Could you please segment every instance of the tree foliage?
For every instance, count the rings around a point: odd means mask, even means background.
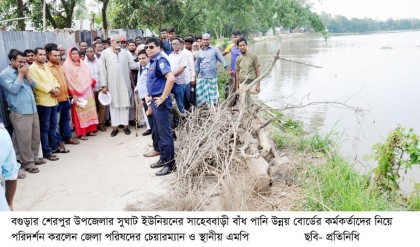
[[[374,159],[378,161],[378,166],[375,170],[375,179],[382,188],[388,190],[399,188],[399,182],[401,170],[411,169],[413,165],[420,165],[420,139],[413,129],[406,130],[404,127],[399,126],[388,135],[385,143],[374,144],[373,149],[375,152]]]
[[[323,21],[329,32],[334,33],[360,33],[382,31],[403,30],[420,29],[420,20],[416,19],[390,19],[383,21],[378,20],[374,20],[370,18],[366,18],[362,19],[356,18],[347,19],[346,17],[338,15],[337,16],[333,16],[324,13],[322,16]]]
[[[146,27],[151,29],[157,31],[163,27],[175,27],[178,33],[184,34],[208,32],[219,38],[229,36],[234,29],[239,29],[246,33],[250,33],[258,31],[264,32],[270,29],[281,26],[287,28],[305,27],[313,29],[324,34],[325,30],[322,20],[319,16],[311,11],[311,6],[307,4],[305,0],[215,0],[209,1],[187,0],[116,0],[110,4],[109,12],[110,22],[113,28],[142,28]]]
[[[97,0],[95,1],[102,4],[102,20],[104,29],[113,28],[147,28],[157,31],[162,28],[175,27],[180,34],[209,32],[216,37],[229,36],[234,29],[239,29],[246,33],[252,33],[258,31],[265,32],[276,27],[292,28],[301,27],[312,28],[321,33],[325,29],[319,16],[310,11],[311,6],[307,4],[305,0],[215,0],[209,1],[195,0]],[[48,21],[48,25],[54,28],[68,28],[72,26],[72,22],[76,15],[85,17],[87,13],[84,9],[85,0],[47,0],[46,16]],[[1,0],[0,5],[0,15],[1,19],[14,18],[20,16],[30,16],[35,27],[39,29],[42,25],[42,0]],[[25,26],[19,25],[17,29],[22,30]]]
[[[28,9],[27,4],[25,4],[23,0],[1,0],[0,3],[0,20],[7,20],[15,18],[22,18],[26,16],[24,14],[28,12]],[[17,21],[16,29],[19,30],[24,30],[25,28],[25,20],[21,20]],[[3,23],[3,25],[8,26],[14,25],[13,24],[13,22],[5,22],[7,23]]]
[[[2,0],[0,3],[0,19],[9,19],[21,17],[29,17],[36,29],[41,29],[42,25],[42,10],[43,0]],[[71,28],[77,5],[82,10],[86,0],[47,0],[46,13],[46,18],[48,22],[48,25],[54,28]],[[25,25],[24,21],[20,21],[16,26],[16,30],[25,30]],[[13,24],[10,22],[5,24],[9,26]]]
[[[155,29],[159,29],[161,27],[176,26],[176,20],[182,16],[182,8],[185,1],[179,0],[115,0],[110,2],[109,11],[109,16],[111,24],[111,28],[124,28],[133,29],[146,27]]]

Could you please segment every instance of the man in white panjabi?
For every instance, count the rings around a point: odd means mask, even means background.
[[[129,109],[131,105],[130,98],[132,93],[129,75],[130,69],[138,68],[139,64],[134,62],[131,57],[129,57],[127,52],[121,49],[121,41],[119,35],[113,35],[111,38],[111,46],[102,52],[101,57],[102,62],[101,71],[102,93],[110,92],[112,99],[110,109],[111,121],[113,128],[111,135],[112,138],[117,135],[119,131],[118,130],[119,125],[124,125],[124,132],[128,135],[131,133],[128,127],[129,115]]]

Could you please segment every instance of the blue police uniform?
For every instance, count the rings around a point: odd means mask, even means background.
[[[158,54],[151,58],[148,72],[147,91],[152,97],[151,105],[153,113],[153,130],[152,128],[153,135],[158,141],[159,150],[155,150],[160,152],[160,160],[164,162],[169,168],[173,169],[175,164],[174,155],[174,141],[171,133],[170,118],[170,111],[172,108],[172,100],[170,94],[168,97],[162,104],[157,107],[154,102],[155,101],[154,97],[160,97],[163,93],[167,80],[164,75],[172,71],[168,62],[158,51]]]

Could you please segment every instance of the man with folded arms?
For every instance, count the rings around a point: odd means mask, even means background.
[[[39,47],[34,50],[35,57],[35,61],[29,68],[29,76],[35,80],[36,84],[34,92],[39,118],[42,149],[44,157],[51,161],[56,161],[60,159],[52,153],[52,151],[57,149],[56,131],[57,125],[57,98],[60,92],[60,86],[48,67],[45,63],[46,59],[46,53],[45,49]]]
[[[71,121],[70,113],[71,109],[71,104],[69,98],[67,85],[68,81],[63,68],[61,64],[61,55],[57,48],[47,52],[49,60],[48,65],[50,70],[60,85],[60,93],[57,99],[58,103],[57,108],[57,121],[58,125],[56,136],[59,147],[52,152],[63,153],[68,153],[63,143],[70,144],[79,144],[80,142],[71,138],[72,134]]]

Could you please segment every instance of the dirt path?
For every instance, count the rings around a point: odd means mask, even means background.
[[[153,174],[158,170],[149,169],[149,164],[155,161],[158,157],[150,158],[143,157],[143,153],[150,150],[151,136],[144,137],[140,135],[146,129],[138,129],[139,136],[135,138],[135,129],[131,128],[132,134],[127,136],[120,128],[120,133],[114,138],[110,137],[111,128],[106,132],[98,132],[98,136],[90,137],[88,141],[83,141],[78,145],[65,145],[71,152],[66,154],[58,154],[60,160],[54,162],[50,161],[39,167],[40,172],[36,174],[30,174],[26,172],[27,177],[19,180],[14,202],[14,209],[20,211],[102,211],[123,210],[129,204],[145,201],[163,194],[167,183],[173,175],[162,177],[157,177]]]

